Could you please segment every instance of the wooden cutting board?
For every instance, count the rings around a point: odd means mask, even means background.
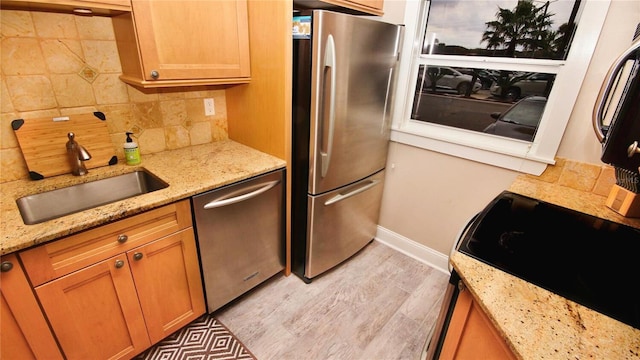
[[[66,144],[69,139],[67,134],[72,131],[75,135],[75,141],[84,147],[91,154],[91,159],[84,162],[87,169],[116,164],[117,160],[114,147],[109,134],[106,122],[106,116],[101,112],[94,113],[32,119],[17,119],[12,121],[12,127],[17,138],[29,171],[30,179],[39,180],[44,178],[71,172],[71,166],[67,157]]]

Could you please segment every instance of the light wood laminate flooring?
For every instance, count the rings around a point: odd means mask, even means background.
[[[378,242],[374,241],[346,262],[306,284],[295,275],[286,277],[278,275],[213,314],[232,331],[259,360],[323,360],[327,359],[352,360],[358,359],[367,360],[419,359],[430,327],[436,320],[448,279],[447,275]]]

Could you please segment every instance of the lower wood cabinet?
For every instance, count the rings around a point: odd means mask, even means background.
[[[193,229],[189,228],[175,234],[133,250],[127,253],[128,260],[136,287],[138,297],[147,328],[151,343],[156,343],[189,323],[205,312],[205,303]]]
[[[49,262],[45,267],[56,269],[64,268],[80,259],[95,258],[95,253],[103,253],[103,259],[45,282],[35,287],[36,294],[67,359],[128,359],[181,328],[205,312],[205,304],[193,229],[191,225],[190,205],[188,200],[148,212],[107,225],[107,231],[101,227],[57,241],[54,247],[56,252],[36,248],[20,253],[29,274],[29,264],[33,264],[32,272],[36,278],[44,279],[38,262]],[[83,252],[76,251],[79,245],[77,235],[86,240],[82,244]],[[114,254],[114,247],[122,246],[123,251]],[[162,234],[159,238],[151,239],[148,234]],[[165,234],[167,228],[178,229],[169,234]],[[131,246],[125,238],[131,240],[135,246]],[[87,246],[92,240],[95,247]],[[68,255],[61,259],[62,252]]]
[[[2,269],[0,277],[0,359],[63,359],[55,340],[37,302],[32,290],[15,254],[1,257]]]
[[[500,360],[504,359],[515,360],[516,358],[509,348],[504,339],[484,312],[474,300],[469,290],[462,290],[458,296],[441,351],[439,359],[443,360],[452,359],[485,359]]]
[[[125,256],[108,259],[96,264],[35,288],[39,299],[67,358],[72,359],[90,359],[129,358],[150,346],[150,342],[141,309],[137,297],[135,285]]]

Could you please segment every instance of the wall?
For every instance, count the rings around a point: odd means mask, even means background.
[[[157,90],[142,90],[125,84],[118,79],[121,69],[110,18],[39,12],[1,10],[0,14],[2,35],[0,151],[0,182],[29,178],[27,170],[10,123],[17,118],[27,119],[103,111],[106,115],[108,128],[117,155],[122,161],[126,130],[133,132],[143,154],[152,153],[215,141],[228,138],[226,115],[225,90],[204,87]],[[203,98],[214,98],[216,115],[204,116]]]
[[[448,254],[455,238],[469,219],[499,193],[508,188],[519,173],[397,143],[391,143],[387,175],[379,225],[386,235],[398,239],[416,242],[418,247],[441,254]],[[636,25],[640,20],[640,1],[613,0],[602,33],[558,152],[557,157],[571,159],[564,167],[562,171],[574,172],[576,168],[588,168],[592,178],[610,174],[605,166],[599,161],[600,147],[591,129],[591,113],[596,96],[605,74],[616,55],[623,51],[630,44]],[[394,1],[393,6],[404,6],[404,2]],[[596,180],[590,179],[589,184],[595,187]]]

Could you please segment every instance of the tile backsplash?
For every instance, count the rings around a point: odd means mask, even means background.
[[[592,164],[561,158],[556,158],[556,163],[553,165],[549,165],[546,169],[540,176],[526,175],[526,177],[550,183],[553,183],[573,189],[606,197],[608,196],[613,186],[616,182],[614,168],[606,164]]]
[[[117,155],[122,162],[124,157],[122,146],[125,140],[125,132],[131,131],[139,144],[142,155],[216,141],[228,138],[225,91],[210,87],[192,87],[157,89],[140,89],[126,84],[119,80],[121,70],[111,18],[43,12],[0,10],[1,31],[0,150],[0,182],[28,178],[28,171],[17,141],[10,125],[12,120],[60,116],[101,111],[106,115],[109,132]],[[205,117],[203,100],[207,98],[214,98],[215,115]]]

